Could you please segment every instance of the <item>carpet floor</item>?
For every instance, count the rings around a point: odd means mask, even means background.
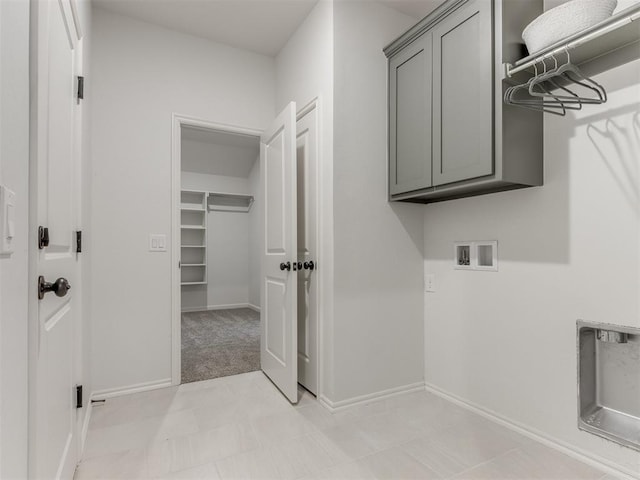
[[[259,313],[247,308],[182,313],[181,331],[182,335],[182,384],[260,370],[260,320]]]

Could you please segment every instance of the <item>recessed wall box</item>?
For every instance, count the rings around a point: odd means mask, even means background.
[[[454,268],[464,270],[494,271],[498,271],[498,257],[497,253],[498,241],[469,241],[467,242],[454,242]]]
[[[454,245],[454,269],[462,269],[469,270],[473,269],[473,265],[471,256],[473,251],[471,242],[455,242]]]
[[[498,271],[497,246],[497,241],[487,241],[485,242],[474,242],[473,244],[475,252],[475,257],[476,261],[475,270]]]
[[[640,329],[608,324],[577,321],[578,379],[578,428],[640,452]]]

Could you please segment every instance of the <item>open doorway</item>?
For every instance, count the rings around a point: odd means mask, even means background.
[[[259,220],[260,138],[254,135],[183,125],[181,129],[180,215],[181,375],[182,384],[260,370],[260,295]]]
[[[173,121],[172,187],[173,209],[172,255],[177,268],[173,270],[172,383],[178,385],[261,369],[291,402],[297,403],[299,384],[314,395],[321,396],[321,265],[319,235],[321,212],[321,181],[318,102],[316,98],[296,114],[294,102],[289,105],[265,132],[221,125],[175,114]]]

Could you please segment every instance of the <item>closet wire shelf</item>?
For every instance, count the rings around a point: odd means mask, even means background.
[[[583,31],[570,36],[518,61],[513,64],[505,63],[505,75],[508,79],[518,73],[526,71],[532,73],[532,69],[536,64],[540,64],[546,60],[559,56],[570,50],[573,62],[577,65],[581,65],[614,51],[631,45],[640,42],[640,5],[634,5],[603,21]]]
[[[625,48],[634,46],[633,58],[619,59],[620,55],[611,56],[608,61],[617,56],[619,64],[640,57],[640,22],[635,21],[640,17],[640,6],[636,5],[621,12],[583,31],[571,36],[517,62],[514,66],[509,64],[505,64],[505,74],[508,79],[521,72],[533,73],[524,83],[522,74],[519,81],[504,90],[503,99],[505,104],[536,111],[564,116],[571,110],[581,110],[584,105],[595,105],[607,102],[607,93],[604,87],[588,76],[578,66],[593,66],[593,60],[619,49],[623,53]]]

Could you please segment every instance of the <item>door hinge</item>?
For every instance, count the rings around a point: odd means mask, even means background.
[[[76,231],[76,251],[77,253],[81,253],[82,251],[82,231]]]
[[[77,79],[77,99],[81,101],[84,97],[84,77],[82,76],[78,76]]]
[[[77,385],[76,388],[76,408],[78,409],[83,407],[83,386],[81,385]]]
[[[42,249],[49,246],[49,231],[47,227],[39,226],[38,229],[38,249]]]

